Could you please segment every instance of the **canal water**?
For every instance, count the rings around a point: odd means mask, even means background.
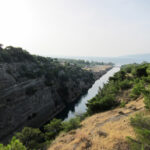
[[[120,67],[114,67],[101,77],[97,80],[95,82],[85,95],[84,95],[81,97],[80,98],[76,103],[72,104],[72,106],[69,106],[65,111],[60,114],[60,118],[64,120],[65,121],[75,117],[77,115],[79,115],[86,112],[87,107],[86,106],[87,101],[92,98],[96,96],[99,90],[99,88],[103,88],[104,84],[105,84],[109,81],[109,77],[111,77],[117,72],[120,70]]]

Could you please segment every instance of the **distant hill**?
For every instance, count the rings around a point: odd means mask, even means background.
[[[140,54],[130,55],[115,57],[66,57],[66,58],[81,59],[87,60],[90,61],[95,61],[107,63],[112,62],[110,63],[115,63],[116,65],[120,65],[134,63],[141,63],[145,61],[148,62],[150,62],[150,53],[146,54]]]
[[[147,54],[138,54],[132,55],[122,56],[120,57],[132,58],[145,59],[150,59],[150,53],[145,53]]]
[[[130,61],[134,63],[135,62],[136,63],[140,63],[144,61],[149,62],[150,62],[150,53],[146,54],[141,54],[133,55],[121,56],[117,58],[125,60],[128,61]]]

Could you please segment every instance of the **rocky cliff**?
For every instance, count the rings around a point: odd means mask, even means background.
[[[0,50],[0,139],[1,141],[5,139],[14,132],[20,129],[25,126],[39,127],[48,121],[63,110],[66,106],[66,104],[73,102],[84,92],[88,90],[98,76],[90,71],[84,70],[76,66],[64,65],[59,64],[57,61],[49,58],[45,58],[37,56],[33,56],[19,48],[8,47],[8,48]],[[99,73],[99,77],[112,67],[108,66],[106,69]],[[3,57],[7,55],[9,57]]]

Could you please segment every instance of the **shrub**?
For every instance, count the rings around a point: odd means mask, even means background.
[[[65,121],[62,123],[63,129],[66,133],[67,132],[71,130],[79,128],[81,126],[80,123],[80,118],[78,117],[74,118],[73,118],[68,121]]]
[[[149,76],[150,74],[150,65],[148,66],[146,71]]]
[[[145,116],[145,115],[141,113],[139,114],[138,114],[134,117],[131,118],[131,124],[133,127],[136,134],[136,138],[135,140],[130,137],[128,137],[128,139],[131,150],[149,150],[150,146],[150,118],[149,116]]]
[[[122,90],[131,88],[132,84],[129,80],[125,80],[121,82],[120,81],[119,85]]]
[[[0,144],[0,150],[27,150],[25,146],[17,139],[15,138],[17,137],[13,137],[10,143],[11,144],[9,144],[5,146],[2,144]]]
[[[144,83],[142,82],[138,82],[140,83],[135,83],[131,91],[130,96],[131,98],[135,99],[139,97],[144,89]]]
[[[53,119],[50,123],[44,126],[45,135],[47,140],[50,140],[55,138],[63,128],[62,125],[62,120],[58,119]]]
[[[14,62],[18,62],[27,61],[25,60],[30,61],[34,61],[34,59],[32,55],[31,55],[26,51],[21,48],[9,46],[5,48],[6,49],[1,48],[0,55],[0,61],[3,62],[8,62],[6,63]]]
[[[80,119],[80,123],[82,121],[87,117],[88,117],[88,113],[87,112],[85,113],[77,114],[76,117],[78,117]]]
[[[146,83],[150,83],[150,76],[146,77],[143,77],[142,80]]]
[[[120,103],[120,107],[125,107],[126,103],[127,102],[123,101]]]
[[[87,108],[87,112],[89,115],[93,115],[92,114],[100,112],[111,109],[113,107],[118,105],[118,103],[115,98],[119,91],[120,87],[119,85],[121,81],[120,78],[118,80],[118,72],[115,76],[115,79],[112,79],[108,82],[110,83],[105,84],[103,88],[101,89],[99,89],[99,91],[97,95],[95,97],[88,101],[87,106],[88,110]]]
[[[144,90],[146,91],[143,91],[144,96],[144,100],[145,106],[147,109],[150,109],[150,91],[148,90]]]
[[[127,141],[129,145],[130,149],[131,150],[144,150],[143,144],[142,144],[136,140],[131,138],[132,137],[127,137]]]
[[[125,79],[125,75],[126,73],[122,70],[118,71],[120,72],[114,73],[116,74],[112,77],[110,77],[110,80],[117,81],[121,80],[119,81],[121,81]]]
[[[145,64],[142,65],[138,65],[137,68],[136,66],[132,72],[132,74],[136,77],[141,77],[149,75],[147,73],[147,65]]]
[[[40,130],[35,128],[26,127],[20,132],[16,133],[16,138],[17,138],[28,148],[26,149],[31,149],[31,150],[35,149],[39,149],[43,147],[44,146],[45,138],[44,140],[44,135]]]
[[[99,98],[101,99],[97,98],[93,98],[92,100],[88,101],[87,105],[88,109],[87,110],[88,114],[91,114],[89,115],[96,113],[108,110],[112,108],[112,107],[117,105],[117,103],[114,96],[112,95],[106,95],[106,96]]]

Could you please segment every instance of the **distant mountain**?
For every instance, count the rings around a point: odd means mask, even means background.
[[[66,58],[81,59],[87,60],[90,61],[95,61],[108,63],[109,62],[115,63],[116,65],[120,65],[134,63],[141,63],[145,61],[148,62],[150,62],[150,53],[146,54],[140,54],[130,55],[115,57],[64,57]]]
[[[122,64],[137,63],[141,63],[147,61],[145,62],[150,62],[150,54],[139,54],[135,55],[132,55],[122,56],[114,58],[113,59],[112,61],[117,64]]]
[[[148,54],[137,54],[133,55],[121,56],[120,57],[132,58],[145,59],[150,59],[150,53],[146,53]]]

